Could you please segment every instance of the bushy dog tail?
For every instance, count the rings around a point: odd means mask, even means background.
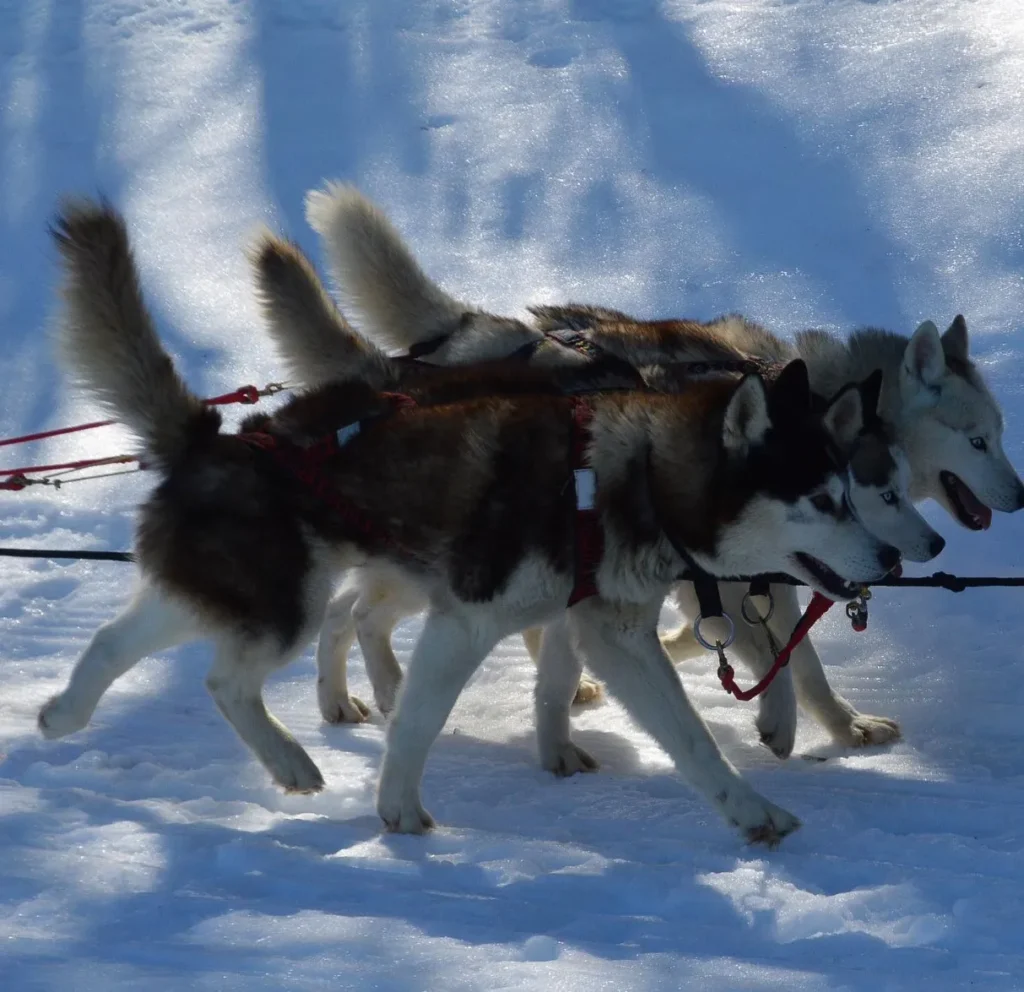
[[[399,234],[384,213],[352,186],[340,183],[328,183],[324,189],[308,192],[306,199],[306,218],[323,240],[338,289],[365,324],[366,331],[388,347],[405,350],[414,346],[449,334],[478,310],[453,298],[428,278]]]
[[[257,293],[270,333],[286,366],[288,375],[309,387],[336,380],[357,379],[377,388],[383,388],[391,379],[391,364],[387,356],[355,331],[330,298],[311,263],[297,245],[264,231],[250,252],[256,275]]]
[[[63,313],[56,330],[60,355],[78,382],[142,440],[149,459],[165,466],[179,457],[198,435],[217,433],[221,417],[186,387],[158,338],[144,302],[124,220],[109,204],[77,199],[64,204],[51,230],[63,261]]]

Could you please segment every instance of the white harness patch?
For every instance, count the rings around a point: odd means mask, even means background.
[[[593,510],[596,502],[596,474],[592,468],[580,468],[574,470],[574,476],[576,500],[576,506],[578,510]]]
[[[359,434],[361,429],[361,422],[357,421],[340,428],[336,433],[336,439],[339,447],[343,446]]]

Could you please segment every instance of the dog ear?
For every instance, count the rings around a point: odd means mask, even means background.
[[[807,366],[803,359],[795,359],[787,364],[769,388],[769,416],[772,423],[777,424],[794,421],[807,416],[811,408],[811,396]]]
[[[755,373],[743,377],[732,396],[724,414],[722,441],[726,450],[732,454],[743,455],[752,447],[760,443],[771,426],[766,388],[762,378]]]
[[[920,324],[905,348],[901,370],[901,383],[913,391],[922,388],[932,390],[936,388],[946,372],[945,356],[942,342],[936,325],[930,320]]]
[[[968,336],[968,331],[965,318],[961,315],[957,315],[950,326],[943,334],[941,338],[942,347],[945,356],[966,364],[968,360],[969,343]]]
[[[866,425],[879,418],[878,407],[883,379],[883,373],[882,369],[876,369],[859,384],[863,411],[863,418]]]
[[[840,448],[848,449],[864,427],[864,410],[861,391],[858,384],[850,384],[845,387],[831,400],[823,418],[824,427]]]

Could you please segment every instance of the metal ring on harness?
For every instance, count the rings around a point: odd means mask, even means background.
[[[716,651],[719,647],[726,648],[732,644],[735,638],[735,625],[731,617],[728,613],[724,613],[719,617],[714,617],[706,618],[699,614],[693,624],[693,630],[695,638],[707,651]],[[706,619],[721,619],[726,622],[728,629],[725,641],[717,641],[713,643],[708,642],[702,635],[700,631],[701,623]]]
[[[774,597],[770,590],[760,595],[768,600],[768,608],[766,613],[762,616],[753,604],[752,595],[750,592],[745,593],[741,603],[741,613],[742,617],[747,624],[752,627],[767,622],[773,615],[775,606]],[[753,613],[752,617],[748,612],[748,606]]]

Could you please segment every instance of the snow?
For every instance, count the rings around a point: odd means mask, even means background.
[[[990,383],[1006,409],[1008,455],[1024,466],[1024,397],[1018,372],[1024,292],[1021,101],[1024,72],[1024,8],[1011,0],[802,0],[348,0],[18,0],[0,5],[0,323],[6,371],[0,435],[74,422],[94,412],[58,376],[47,337],[56,271],[45,228],[61,194],[104,192],[126,211],[160,327],[196,388],[211,393],[278,377],[273,352],[259,327],[241,246],[259,223],[271,223],[318,252],[301,212],[303,193],[326,178],[349,178],[384,205],[434,275],[460,294],[502,311],[573,297],[646,314],[709,316],[735,308],[782,331],[872,323],[900,330],[965,313]],[[532,669],[517,638],[503,643],[462,697],[426,767],[425,802],[443,826],[428,838],[382,836],[372,802],[383,743],[383,723],[330,728],[319,721],[310,653],[272,682],[267,700],[324,769],[329,788],[318,798],[281,796],[214,709],[201,684],[209,652],[200,644],[145,661],[112,688],[86,732],[45,743],[33,727],[37,707],[62,684],[91,632],[128,600],[134,574],[127,564],[4,559],[0,579],[0,988],[14,990],[502,990],[1024,989],[1024,703],[1020,591],[877,591],[864,635],[830,614],[814,635],[836,688],[863,710],[900,719],[906,739],[887,751],[838,752],[809,720],[801,722],[797,756],[782,765],[757,745],[750,708],[725,698],[706,658],[682,666],[682,679],[728,755],[764,794],[800,815],[805,827],[772,853],[746,848],[674,774],[667,758],[610,702],[575,716],[577,739],[603,763],[599,774],[559,782],[537,768],[532,745]],[[2,494],[0,545],[125,548],[144,477],[126,477],[52,491]],[[938,566],[967,574],[1019,574],[1024,516],[998,516],[988,534],[966,534],[933,506],[926,512],[950,541]],[[117,428],[7,452],[2,464],[120,450]],[[406,657],[420,622],[412,619],[395,636]],[[358,658],[353,661],[355,692],[370,697]]]

